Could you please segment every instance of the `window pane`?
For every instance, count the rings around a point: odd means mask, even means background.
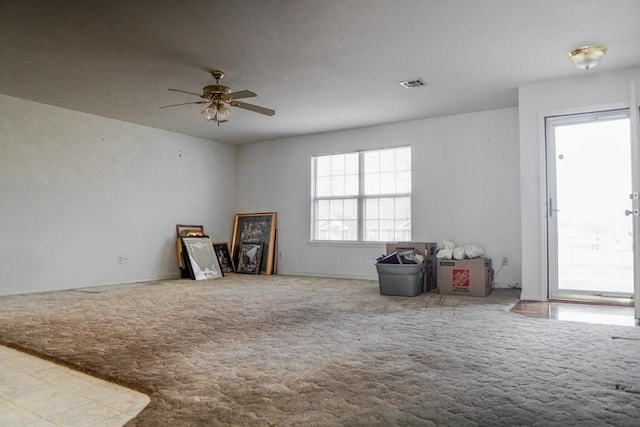
[[[403,198],[395,198],[395,219],[410,219],[411,215],[410,198],[407,197]]]
[[[318,177],[316,181],[317,182],[316,191],[316,196],[320,197],[329,196],[330,194],[330,177]]]
[[[411,172],[398,172],[396,175],[396,193],[411,193]]]
[[[342,240],[343,238],[343,234],[342,221],[330,221],[329,241],[330,240]]]
[[[364,181],[364,191],[365,195],[373,195],[380,194],[380,175],[376,173],[377,174],[365,174]]]
[[[379,218],[378,209],[379,203],[378,199],[366,199],[365,206],[365,219],[368,220],[376,220]]]
[[[379,212],[380,218],[385,219],[393,219],[395,211],[394,203],[394,199],[390,198],[384,198],[379,200]]]
[[[344,204],[343,200],[331,200],[330,203],[330,217],[332,220],[339,219],[343,219],[343,204]]]
[[[314,237],[317,240],[358,240],[358,220],[357,216],[358,210],[358,198],[346,199],[322,200],[317,201],[316,217]],[[321,216],[329,218],[319,218]]]
[[[411,171],[411,151],[410,147],[405,147],[396,150],[396,171]]]
[[[345,178],[345,195],[354,196],[354,195],[358,195],[359,191],[359,184],[358,175],[346,175]]]
[[[400,232],[408,230],[410,228],[410,224],[409,220],[405,219],[400,220],[396,219],[395,221],[394,228],[396,232]]]
[[[357,240],[357,234],[358,230],[357,229],[358,225],[357,220],[352,220],[348,221],[344,221],[344,227],[345,227],[343,240]]]
[[[331,156],[331,175],[335,176],[336,175],[343,175],[344,173],[344,155],[340,154],[341,155],[335,155]]]
[[[391,194],[396,192],[395,185],[395,172],[385,172],[380,174],[380,194]]]
[[[315,235],[317,240],[328,240],[329,236],[329,222],[327,221],[318,221],[316,225],[316,233]]]
[[[396,161],[395,156],[395,150],[385,150],[380,152],[380,171],[384,172],[395,171],[395,165]]]
[[[355,199],[344,200],[344,218],[347,219],[352,219],[357,221],[357,200]],[[356,231],[357,229],[357,224],[356,226]]]
[[[330,158],[331,157],[327,156],[316,157],[316,173],[318,177],[323,176],[329,176],[330,174]]]
[[[379,165],[380,161],[380,153],[377,151],[370,152],[364,152],[364,163],[365,173],[376,173],[380,171]]]
[[[379,238],[384,241],[395,241],[394,224],[394,220],[380,220],[380,227]]]
[[[316,219],[319,220],[325,220],[329,219],[329,201],[327,200],[319,200],[317,202]]]
[[[341,176],[333,176],[329,179],[331,179],[331,193],[329,193],[333,196],[341,196],[345,194],[345,187],[344,176],[340,175]]]
[[[359,172],[359,153],[351,153],[345,155],[345,163],[344,174],[353,174],[357,176]]]
[[[378,222],[379,221],[376,220],[372,221],[366,221],[365,226],[365,240],[370,241],[378,241],[379,239]]]

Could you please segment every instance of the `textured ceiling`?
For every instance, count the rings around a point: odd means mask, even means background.
[[[1,0],[0,5],[0,93],[57,106],[224,142],[241,143],[460,113],[517,106],[517,87],[522,84],[577,76],[587,78],[587,72],[575,69],[565,52],[588,43],[605,43],[610,51],[590,74],[640,66],[640,0],[261,0],[183,0],[179,1],[123,0]],[[189,95],[166,90],[170,87],[196,92],[214,81],[208,72],[215,67],[227,72],[223,82],[234,90],[250,89],[259,95],[246,101],[277,110],[273,118],[235,108],[228,122],[218,126],[203,119],[201,104],[159,110],[166,105],[199,100]],[[428,86],[405,90],[397,82],[421,77]]]

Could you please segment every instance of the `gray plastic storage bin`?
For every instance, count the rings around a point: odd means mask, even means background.
[[[380,294],[384,295],[401,296],[416,296],[422,293],[424,278],[426,264],[383,264],[377,263],[376,266],[379,277]]]

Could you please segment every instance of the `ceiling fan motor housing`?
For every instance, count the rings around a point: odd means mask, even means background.
[[[231,91],[229,87],[222,85],[214,84],[216,85],[208,85],[203,88],[203,93],[202,98],[207,99],[212,101],[216,100],[220,100],[226,102],[230,101],[229,93],[230,95]]]

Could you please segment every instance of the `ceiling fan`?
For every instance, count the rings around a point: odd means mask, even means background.
[[[239,101],[237,100],[258,96],[254,92],[247,90],[232,92],[230,88],[220,84],[220,79],[224,78],[224,73],[219,70],[212,70],[211,74],[217,82],[214,84],[205,86],[201,94],[178,89],[168,89],[172,91],[185,93],[199,97],[203,100],[176,104],[160,107],[160,109],[192,104],[210,104],[201,112],[205,116],[207,120],[214,121],[219,126],[221,123],[226,121],[231,112],[231,107],[236,107],[266,115],[271,117],[275,114],[274,110],[252,104]]]

